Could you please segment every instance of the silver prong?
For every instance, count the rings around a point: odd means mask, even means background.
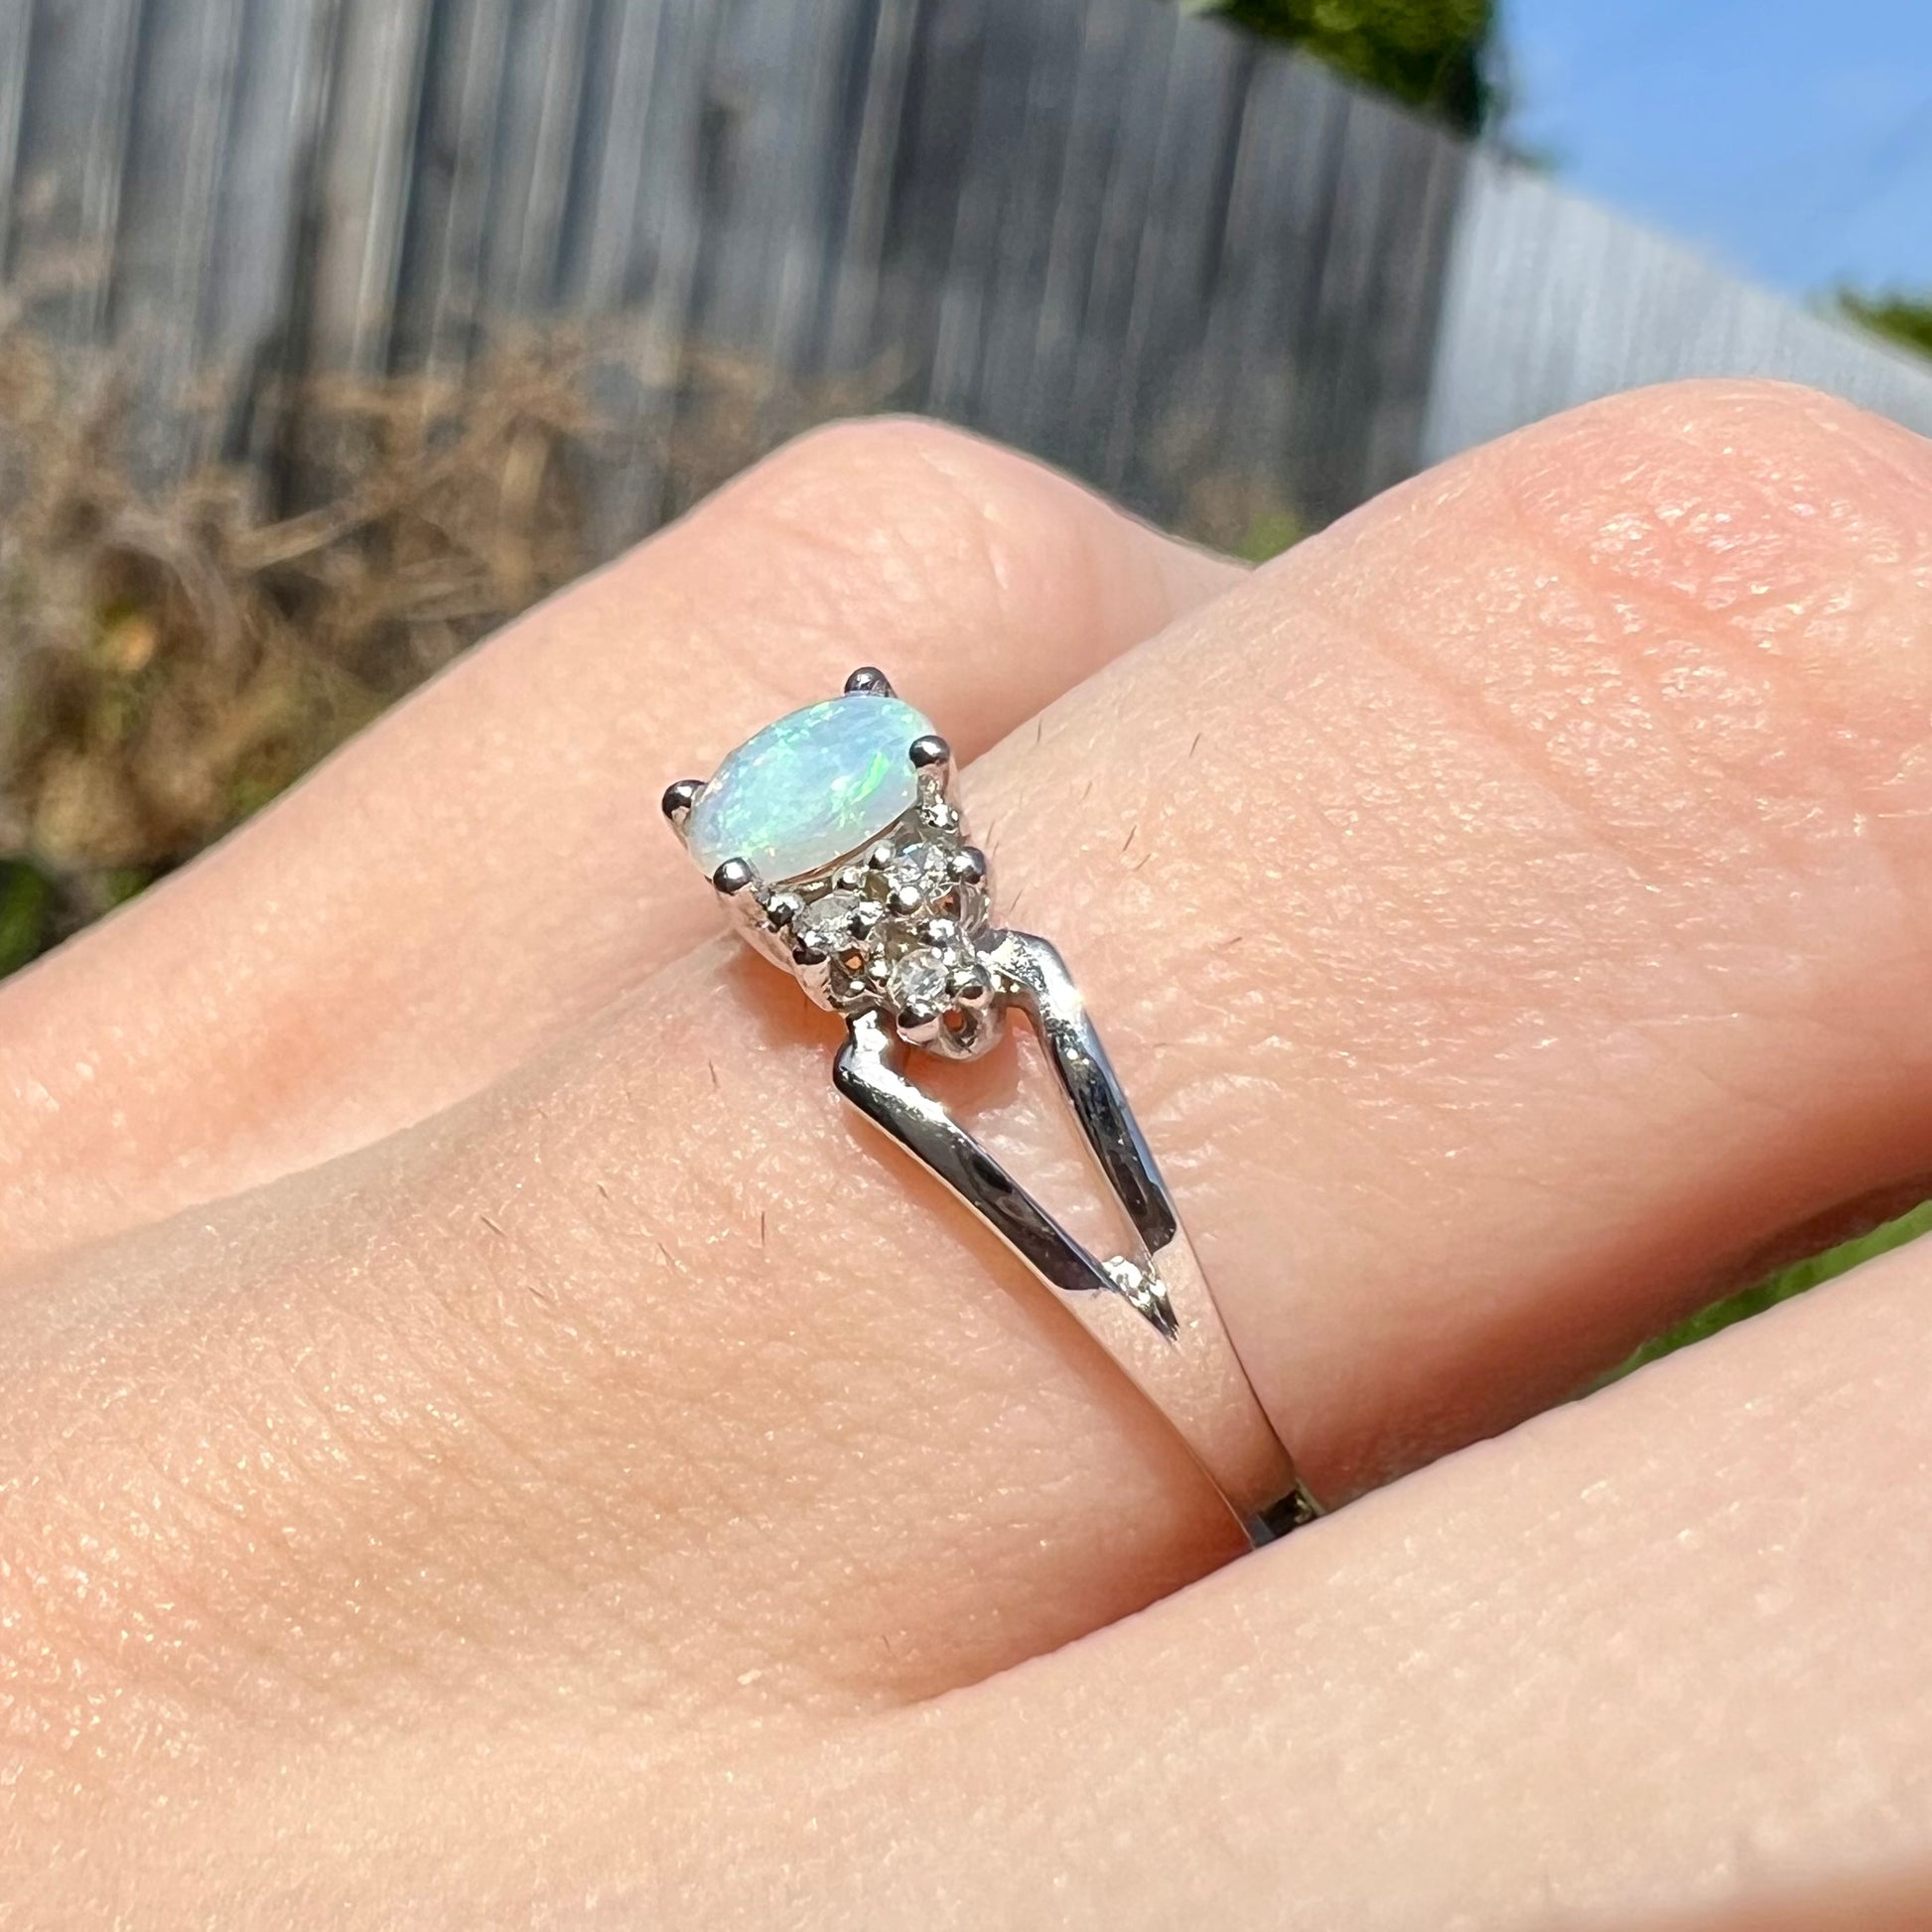
[[[920,910],[924,902],[924,897],[920,889],[914,885],[902,883],[893,887],[887,895],[887,904],[890,911],[898,916],[911,916]]]
[[[882,871],[891,865],[895,856],[895,848],[890,840],[882,840],[873,846],[867,856],[866,864],[870,870]]]
[[[919,938],[926,944],[936,948],[945,948],[957,937],[958,929],[956,922],[948,918],[935,916],[922,920],[917,929]]]
[[[771,895],[765,901],[764,910],[769,924],[776,929],[786,929],[795,917],[803,910],[804,902],[795,893],[782,892]]]
[[[921,1006],[902,1009],[896,1017],[895,1025],[901,1037],[914,1044],[925,1043],[937,1037],[943,1025],[944,1016],[941,1011]]]
[[[892,970],[891,962],[882,956],[875,955],[867,963],[864,969],[864,978],[873,986],[883,988],[890,978]]]
[[[704,789],[704,780],[685,778],[672,783],[662,795],[661,809],[665,818],[680,838],[685,836],[690,813]]]
[[[896,695],[887,675],[877,667],[863,666],[854,670],[845,681],[844,690],[847,695],[865,695],[891,698]]]
[[[759,883],[756,870],[742,858],[734,857],[723,862],[714,872],[712,882],[715,892],[736,907],[742,904],[745,895],[750,893],[755,896]]]
[[[955,881],[966,884],[978,884],[985,880],[988,870],[986,856],[980,848],[968,846],[953,854],[948,864],[948,870]]]
[[[952,756],[950,746],[944,738],[934,734],[924,734],[912,741],[907,753],[916,771],[934,776],[941,791],[949,784],[952,772]]]
[[[948,989],[951,996],[959,1006],[975,1011],[985,1008],[992,1000],[992,987],[986,972],[975,964],[960,967],[949,976]]]
[[[886,915],[883,907],[873,900],[868,899],[859,901],[852,915],[852,924],[855,936],[863,939],[869,935]]]

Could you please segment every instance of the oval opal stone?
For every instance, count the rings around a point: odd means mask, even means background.
[[[781,718],[731,752],[705,786],[687,819],[687,845],[692,857],[707,874],[734,856],[751,864],[766,884],[795,880],[824,870],[882,835],[917,801],[917,775],[907,756],[911,741],[934,730],[923,714],[897,698],[850,694],[818,703]]]

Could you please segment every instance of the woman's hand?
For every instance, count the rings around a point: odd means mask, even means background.
[[[892,423],[809,438],[472,657],[223,849],[0,994],[0,1158],[13,1276],[0,1296],[0,1923],[26,1926],[1240,1925],[1327,1928],[1920,1924],[1932,1906],[1932,1674],[1924,1665],[1932,1360],[1914,1252],[1473,1449],[1580,1386],[1790,1229],[1932,1169],[1932,456],[1909,434],[1803,393],[1733,383],[1644,392],[1535,429],[1419,480],[1249,579],[1152,535],[1037,468],[939,429]],[[1359,1503],[1233,1569],[1231,1525],[1164,1426],[953,1207],[847,1120],[826,1078],[836,1029],[713,931],[709,897],[655,818],[657,790],[870,660],[974,754],[962,790],[1010,910],[1068,954],[1175,1190],[1257,1388],[1318,1496]],[[946,1089],[1056,1201],[1083,1181],[1033,1055],[955,1071]]]

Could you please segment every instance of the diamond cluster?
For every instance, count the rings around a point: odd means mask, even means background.
[[[934,1037],[943,1029],[957,1030],[991,998],[991,979],[976,950],[987,919],[984,855],[961,841],[957,811],[934,794],[860,857],[816,879],[793,883],[768,897],[765,914],[786,943],[791,966],[814,999],[846,1015],[873,1006],[887,1009],[906,1038]]]

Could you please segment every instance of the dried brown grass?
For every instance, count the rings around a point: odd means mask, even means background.
[[[589,562],[568,454],[590,426],[572,364],[554,345],[528,345],[485,359],[470,381],[318,379],[279,399],[276,464],[204,462],[182,480],[150,490],[140,484],[141,400],[126,370],[104,357],[60,349],[16,325],[0,331],[0,677],[7,723],[0,745],[0,856],[31,865],[51,883],[51,930],[72,925],[220,835],[400,693]],[[211,442],[219,403],[215,397],[170,426],[171,434]],[[311,508],[280,514],[270,474],[296,480]]]
[[[141,479],[158,424],[129,360],[62,348],[0,308],[0,971],[18,963],[218,838],[395,699],[485,634],[806,424],[878,402],[876,381],[782,388],[745,359],[686,349],[672,409],[644,391],[610,347],[565,331],[523,334],[487,351],[458,377],[320,375],[237,397],[234,385],[211,382],[159,426],[165,447],[236,448],[152,486]],[[649,480],[647,496],[607,487],[624,466]]]

